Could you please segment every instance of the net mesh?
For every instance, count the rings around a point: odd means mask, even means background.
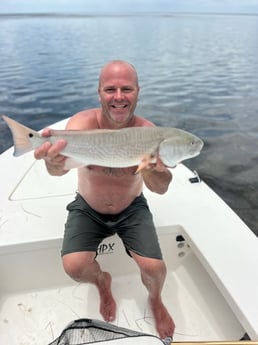
[[[153,336],[142,333],[128,329],[119,327],[102,321],[91,319],[80,319],[72,322],[66,327],[58,338],[48,345],[82,345],[96,343],[101,341],[105,341],[118,339],[132,337],[139,337],[144,336],[155,337]],[[162,341],[159,339],[161,344],[170,344],[170,341]]]

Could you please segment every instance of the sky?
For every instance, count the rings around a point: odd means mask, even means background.
[[[81,13],[90,12],[157,12],[199,12],[222,13],[245,13],[258,14],[258,0],[0,0],[0,13],[38,13],[61,12],[74,13],[83,12]]]

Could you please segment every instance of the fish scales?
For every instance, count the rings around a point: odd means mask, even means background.
[[[177,128],[159,127],[133,127],[116,130],[110,130],[106,129],[100,130],[88,130],[84,131],[76,130],[51,130],[51,136],[47,137],[43,137],[37,132],[13,120],[6,116],[2,116],[12,132],[15,148],[14,155],[18,156],[37,148],[45,142],[50,141],[54,144],[57,140],[64,139],[67,144],[61,153],[68,157],[65,161],[65,168],[69,169],[87,165],[96,165],[114,168],[118,168],[134,166],[138,166],[137,171],[145,167],[150,163],[155,163],[158,157],[166,166],[174,166],[183,160],[197,156],[200,152],[203,146],[202,140],[196,136],[190,133]]]
[[[87,130],[87,134],[82,141],[82,137],[77,135],[73,137],[73,140],[63,149],[62,153],[65,155],[72,156],[77,160],[81,160],[82,153],[85,153],[85,157],[84,162],[86,166],[92,164],[99,165],[97,164],[113,167],[124,167],[136,165],[145,157],[152,156],[157,154],[159,143],[162,139],[160,132],[156,127],[151,128],[146,132],[144,127],[134,127],[132,132],[132,128],[112,131],[104,131],[93,133],[89,133]],[[60,137],[54,135],[51,141],[54,142]]]

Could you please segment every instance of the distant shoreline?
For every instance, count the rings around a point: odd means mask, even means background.
[[[117,17],[121,16],[126,17],[145,16],[143,17],[152,16],[166,17],[185,16],[206,16],[204,15],[211,16],[258,16],[258,13],[231,13],[225,12],[227,13],[197,12],[85,12],[81,13],[77,12],[40,12],[36,13],[24,12],[24,13],[21,12],[17,13],[0,13],[0,17],[14,17],[18,18],[31,17],[73,17],[110,17],[114,16]]]

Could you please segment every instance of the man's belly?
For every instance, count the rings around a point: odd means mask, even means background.
[[[96,168],[89,168],[81,168],[79,172],[79,180],[78,191],[90,206],[99,213],[106,214],[114,214],[119,213],[128,207],[136,197],[140,195],[142,191],[143,182],[141,174],[134,175],[135,169],[114,169],[97,167]]]

